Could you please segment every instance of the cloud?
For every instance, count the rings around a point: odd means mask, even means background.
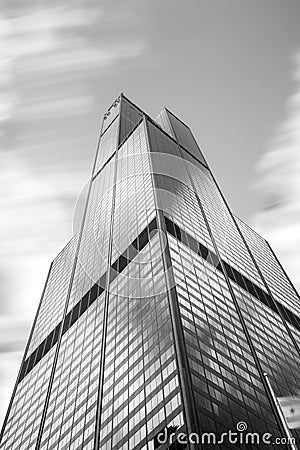
[[[76,115],[86,114],[90,111],[92,100],[87,96],[81,96],[73,97],[67,97],[60,99],[49,99],[45,102],[41,101],[37,102],[28,102],[25,104],[21,104],[19,109],[15,112],[15,118],[22,118],[27,121],[39,121],[51,118],[64,117],[70,117]]]
[[[27,337],[28,331],[28,323],[23,320],[17,319],[13,316],[6,315],[8,316],[0,316],[0,354],[6,353],[21,352],[24,348],[24,343]],[[0,376],[1,378],[1,371]]]
[[[21,360],[21,352],[6,352],[4,353],[0,353],[0,403],[1,407],[0,412],[0,420],[1,426],[9,403],[18,371]]]
[[[9,401],[27,338],[41,294],[50,263],[55,253],[63,244],[63,235],[71,232],[71,228],[62,202],[54,184],[50,184],[43,176],[36,175],[30,168],[13,153],[6,152],[2,150],[0,157],[0,187],[1,193],[0,208],[2,212],[0,220],[1,249],[0,260],[0,275],[1,279],[0,306],[0,422],[3,417]]]
[[[49,265],[53,256],[53,252],[56,244],[57,248],[62,245],[62,235],[67,233],[67,229],[71,230],[71,226],[68,222],[66,213],[55,185],[48,183],[44,177],[36,174],[13,154],[2,152],[0,156],[0,187],[1,191],[0,210],[5,211],[0,220],[0,233],[2,240],[0,262],[0,273],[5,274],[5,278],[2,282],[2,298],[0,302],[0,310],[13,311],[31,316],[34,310],[41,291],[36,291],[35,286],[41,287]],[[14,279],[18,279],[18,287],[12,291],[11,286],[15,286]],[[47,261],[47,265],[42,264],[42,260]],[[43,266],[43,275],[39,270]],[[31,272],[34,267],[37,272]],[[33,280],[32,273],[37,279]],[[3,293],[3,286],[7,288]]]
[[[62,43],[60,49],[52,53],[39,55],[39,60],[40,64],[36,65],[35,58],[28,58],[25,63],[23,60],[21,64],[18,68],[22,73],[31,72],[34,64],[35,66],[34,73],[38,74],[42,72],[54,72],[65,70],[69,72],[74,69],[78,71],[80,70],[103,69],[112,68],[115,64],[127,59],[134,58],[141,55],[146,48],[144,44],[127,41],[125,44],[110,44],[102,48],[97,48],[92,45],[86,49],[81,42],[81,47],[75,48],[69,48],[67,42]],[[73,39],[71,44],[74,44]]]
[[[97,6],[71,5],[42,5],[37,7],[29,1],[26,8],[18,10],[12,15],[4,12],[0,18],[0,120],[4,121],[13,117],[14,110],[19,118],[22,113],[27,117],[30,100],[35,102],[33,114],[40,110],[43,116],[46,110],[52,111],[56,110],[58,115],[65,116],[68,111],[73,115],[72,102],[78,102],[80,107],[76,109],[77,114],[86,114],[93,106],[91,86],[87,81],[94,78],[124,62],[141,56],[147,49],[145,41],[134,36],[134,28],[137,22],[137,17],[133,12],[129,13],[124,9],[105,8]],[[127,16],[127,29],[116,33],[122,23],[122,14]],[[54,91],[60,94],[60,100],[53,99]],[[82,77],[87,82],[83,86]],[[64,90],[67,82],[69,88]],[[43,96],[39,95],[43,89]],[[80,99],[78,99],[78,86]]]
[[[95,104],[98,92],[112,70],[122,70],[131,65],[132,61],[143,56],[147,50],[147,43],[143,34],[143,11],[140,0],[129,5],[123,2],[100,4],[94,1],[80,0],[75,2],[67,0],[42,1],[8,1],[0,13],[0,178],[1,200],[0,232],[1,236],[0,275],[0,422],[4,415],[9,401],[27,336],[34,316],[51,260],[71,235],[71,210],[81,186],[80,181],[85,182],[90,170],[86,142],[91,142],[89,124],[99,113],[99,105]]]
[[[0,412],[0,422],[3,417],[4,419],[5,409],[2,407],[8,405],[21,360],[29,330],[30,325],[27,320],[15,317],[15,315],[1,315],[0,318],[0,403],[1,407]]]
[[[262,157],[259,163],[256,186],[262,199],[262,203],[259,210],[252,219],[253,225],[270,243],[298,290],[300,290],[300,274],[299,270],[300,262],[300,50],[294,59],[294,72],[295,90],[292,96],[288,99],[286,120],[280,125],[278,131],[269,145],[269,149]]]

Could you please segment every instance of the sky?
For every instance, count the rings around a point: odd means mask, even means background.
[[[253,226],[270,241],[294,282],[300,288],[299,262],[300,238],[300,51],[300,0],[160,0],[104,1],[86,0],[8,0],[2,0],[0,14],[0,232],[1,238],[0,273],[0,423],[4,416],[17,374],[19,364],[51,261],[71,236],[73,211],[77,196],[89,177],[102,116],[121,91],[154,117],[165,105],[191,127],[234,213]]]

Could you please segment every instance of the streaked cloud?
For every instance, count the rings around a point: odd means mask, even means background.
[[[68,48],[67,45],[59,50],[59,51],[48,54],[39,55],[39,60],[41,64],[35,67],[34,73],[38,74],[49,70],[54,73],[61,70],[65,70],[70,71],[74,69],[78,70],[81,68],[87,70],[92,68],[97,69],[106,69],[121,61],[139,56],[146,48],[143,44],[132,42],[128,42],[122,45],[109,45],[103,49],[91,46],[87,48],[81,44],[81,48]],[[19,69],[24,73],[28,71],[32,71],[32,65],[34,62],[34,58],[28,58],[25,65],[23,61]]]
[[[92,106],[92,100],[87,96],[81,96],[73,97],[69,97],[56,99],[49,99],[45,102],[41,101],[37,102],[33,102],[29,101],[28,103],[20,105],[20,107],[15,114],[15,118],[22,118],[27,121],[39,121],[51,118],[54,118],[66,116],[68,117],[80,114],[87,114],[90,110]]]
[[[295,90],[292,96],[288,99],[286,117],[283,123],[279,126],[278,130],[270,144],[268,149],[259,162],[256,186],[258,195],[263,199],[259,210],[253,218],[253,225],[271,244],[295,285],[300,291],[300,274],[299,270],[300,262],[300,51],[294,58],[294,76]]]
[[[52,111],[56,105],[57,113],[65,115],[68,106],[72,116],[74,111],[73,102],[77,101],[77,88],[80,83],[80,102],[83,107],[76,108],[77,113],[85,114],[88,105],[92,107],[92,90],[88,82],[83,90],[82,77],[86,80],[101,75],[101,71],[106,71],[125,61],[142,55],[148,47],[143,39],[136,39],[130,27],[130,18],[135,24],[138,16],[123,9],[105,8],[94,5],[86,7],[84,2],[74,5],[66,3],[66,5],[46,4],[38,6],[28,3],[25,8],[17,9],[14,13],[4,12],[0,18],[0,60],[1,64],[0,79],[0,120],[7,120],[12,117],[12,107],[19,116],[23,113],[26,118],[30,100],[35,102],[33,113],[38,112],[39,102],[42,115],[48,109]],[[123,31],[123,39],[114,31],[123,23],[122,10],[127,18],[127,32]],[[60,94],[60,100],[52,99],[56,92]],[[68,87],[66,94],[64,86],[71,81]],[[43,95],[39,95],[42,89]]]
[[[0,260],[1,292],[0,309],[0,414],[2,419],[8,404],[28,334],[42,290],[50,262],[53,257],[53,248],[63,246],[63,235],[71,231],[67,220],[67,216],[55,185],[49,183],[41,176],[34,174],[26,164],[20,160],[12,153],[2,151],[0,155],[0,185],[1,193],[0,208],[2,212],[0,222],[1,247]]]
[[[147,51],[147,43],[143,36],[142,25],[144,18],[135,1],[131,6],[122,2],[101,4],[92,0],[39,2],[31,0],[25,2],[16,0],[3,6],[0,16],[0,171],[1,207],[0,229],[1,241],[0,274],[1,283],[0,294],[0,423],[4,416],[19,366],[20,360],[51,261],[71,235],[71,214],[77,195],[89,174],[91,161],[87,158],[88,124],[91,117],[99,117],[99,106],[95,102],[103,77],[109,75],[111,70],[121,70]]]

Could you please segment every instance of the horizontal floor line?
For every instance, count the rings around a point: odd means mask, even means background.
[[[222,263],[224,266],[228,277],[243,289],[248,292],[268,307],[278,314],[281,313],[284,319],[300,331],[300,318],[282,304],[270,296],[270,295],[224,260],[220,260],[216,254],[194,238],[167,217],[165,217],[165,220],[167,231],[177,239],[208,262],[214,265],[218,271],[223,272]]]
[[[267,293],[225,261],[221,262],[216,254],[194,238],[167,217],[165,216],[166,227],[168,232],[198,255],[211,264],[219,271],[223,273],[222,264],[225,268],[227,274],[229,278],[264,304],[278,314],[280,310],[285,320],[300,330],[299,318],[283,305],[274,299]],[[22,381],[26,376],[51,349],[57,342],[61,326],[63,329],[62,334],[65,334],[71,327],[95,301],[104,292],[107,275],[107,271],[101,277],[89,290],[64,318],[39,345],[29,357],[23,363],[18,383]],[[148,243],[150,239],[154,236],[157,230],[157,222],[155,217],[130,245],[115,261],[110,267],[109,284],[118,276]]]
[[[57,343],[60,330],[62,326],[63,328],[62,334],[64,335],[71,327],[95,301],[104,291],[107,277],[107,271],[101,277],[88,291],[64,318],[39,345],[29,357],[24,362],[22,366],[18,383],[22,381],[26,376],[51,349]],[[155,217],[130,245],[115,261],[110,267],[109,280],[109,284],[117,277],[148,243],[151,238],[156,234],[157,228],[157,222]]]

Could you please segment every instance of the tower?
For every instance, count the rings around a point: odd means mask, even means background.
[[[233,448],[226,439],[219,444],[222,433],[241,431],[236,425],[243,423],[247,430],[262,435],[269,432],[274,438],[282,436],[281,425],[270,399],[263,373],[268,373],[276,395],[295,395],[299,388],[300,338],[300,306],[299,297],[267,242],[253,230],[232,214],[190,129],[170,111],[165,108],[154,121],[121,93],[104,116],[100,136],[81,221],[72,239],[52,262],[2,431],[0,450],[50,449],[119,450],[189,449],[204,448]],[[197,443],[196,434],[211,433],[204,444]],[[252,448],[270,448],[269,444],[254,442]],[[182,436],[194,437],[183,442]]]

